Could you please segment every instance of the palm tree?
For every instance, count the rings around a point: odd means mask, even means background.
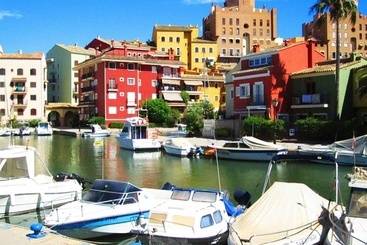
[[[336,72],[335,76],[336,94],[336,98],[337,114],[339,111],[339,84],[340,62],[340,48],[339,25],[339,21],[349,18],[352,24],[354,25],[356,21],[357,12],[358,12],[357,0],[317,0],[315,4],[311,7],[310,12],[315,14],[317,16],[321,16],[316,20],[316,24],[320,25],[327,17],[328,14],[332,22],[336,24]],[[338,117],[340,116],[338,113]]]

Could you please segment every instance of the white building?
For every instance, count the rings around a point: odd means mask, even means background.
[[[24,54],[20,51],[19,53],[7,54],[0,51],[0,123],[2,124],[6,123],[10,119],[15,118],[20,121],[27,121],[33,119],[38,119],[45,120],[45,105],[47,98],[46,60],[43,53],[30,53]]]

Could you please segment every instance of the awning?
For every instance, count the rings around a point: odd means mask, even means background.
[[[179,91],[175,92],[177,91],[167,91],[163,92],[162,90],[162,94],[164,98],[164,100],[169,101],[182,102],[183,100],[181,96]]]
[[[186,107],[186,104],[182,102],[182,103],[169,102],[168,105],[171,107]]]
[[[196,86],[202,86],[203,84],[203,82],[201,81],[195,81],[191,80],[193,81],[184,81],[185,85]]]
[[[164,84],[171,85],[175,85],[179,86],[180,84],[180,80],[170,80],[162,79],[162,83]]]

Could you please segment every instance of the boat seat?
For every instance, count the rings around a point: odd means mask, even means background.
[[[151,223],[162,224],[164,223],[167,217],[167,214],[161,213],[152,213],[150,217],[150,218],[149,222]]]

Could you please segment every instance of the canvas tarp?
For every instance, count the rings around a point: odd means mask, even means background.
[[[322,207],[328,207],[328,201],[316,193],[306,185],[297,183],[293,183],[275,182],[243,215],[239,216],[232,226],[233,230],[241,240],[249,240],[248,244],[265,244],[281,240],[293,234],[302,239],[307,238],[316,226],[321,230],[321,226],[317,226],[316,223],[322,211]],[[314,224],[307,229],[304,229],[310,224]]]
[[[367,154],[367,135],[364,135],[357,137],[354,139],[353,138],[341,141],[334,142],[333,144],[329,145],[329,148],[334,149],[345,150],[349,150],[353,151],[353,147],[354,148],[354,152],[357,153],[365,155]]]
[[[242,141],[251,148],[254,149],[260,149],[258,148],[264,149],[268,149],[281,150],[285,149],[285,148],[279,145],[278,145],[264,141],[261,140],[254,137],[248,136],[246,136],[242,138]]]

